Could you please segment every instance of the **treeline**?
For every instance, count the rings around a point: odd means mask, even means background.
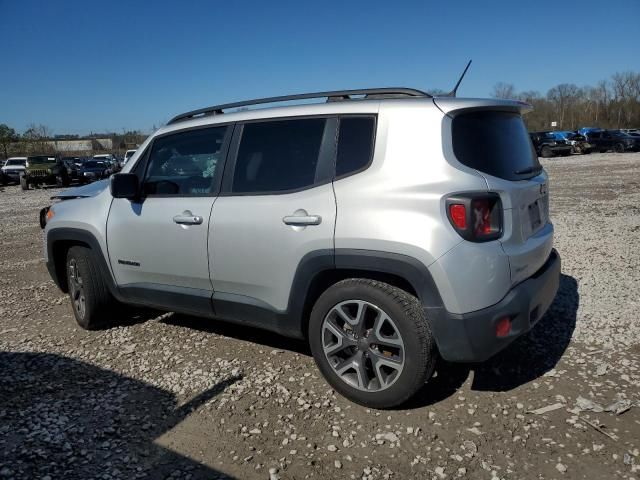
[[[8,125],[0,123],[0,158],[6,158],[10,156],[21,156],[40,153],[45,154],[55,153],[54,140],[59,142],[99,138],[111,139],[114,151],[121,152],[130,148],[135,148],[145,140],[147,135],[139,131],[129,131],[122,134],[112,133],[107,133],[96,135],[81,136],[77,135],[54,135],[47,126],[31,124],[21,135]],[[92,150],[80,151],[64,150],[69,154],[86,154]]]
[[[524,117],[530,131],[551,130],[575,130],[581,127],[596,127],[616,129],[623,128],[640,128],[640,74],[632,71],[613,74],[610,79],[598,82],[596,86],[579,87],[574,84],[560,84],[550,89],[543,95],[537,91],[529,91],[517,92],[514,85],[501,82],[495,85],[492,94],[493,98],[504,98],[521,100],[531,104],[535,109]],[[552,122],[557,122],[556,126],[552,128]]]

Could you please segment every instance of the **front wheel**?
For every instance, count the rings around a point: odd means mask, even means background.
[[[624,153],[625,149],[624,145],[621,143],[619,143],[614,146],[614,151],[617,153]]]
[[[549,158],[553,156],[553,153],[550,147],[546,146],[543,146],[541,150],[541,154],[543,158]]]
[[[29,189],[29,185],[27,181],[26,177],[22,176],[20,178],[20,185],[22,190],[27,190]]]
[[[69,294],[76,320],[81,327],[88,330],[103,328],[113,323],[112,318],[116,312],[117,303],[110,293],[91,250],[85,247],[74,246],[67,252],[66,269]]]
[[[362,405],[375,408],[390,408],[404,403],[418,391],[433,373],[437,356],[435,344],[428,320],[418,299],[404,291],[385,283],[364,279],[348,279],[333,285],[322,294],[313,308],[309,326],[309,342],[313,356],[321,372],[334,389],[350,400]]]

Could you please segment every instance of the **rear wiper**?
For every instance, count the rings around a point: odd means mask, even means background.
[[[524,169],[515,171],[514,173],[518,175],[523,174],[538,173],[542,171],[543,167],[541,166],[531,166]]]

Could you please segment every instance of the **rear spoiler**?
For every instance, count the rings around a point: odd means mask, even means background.
[[[436,97],[432,99],[434,103],[444,114],[449,114],[459,110],[493,110],[517,112],[523,114],[527,113],[533,110],[533,106],[528,103],[514,100],[494,99],[472,98]]]

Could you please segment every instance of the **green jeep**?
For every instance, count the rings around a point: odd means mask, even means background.
[[[20,184],[23,190],[28,190],[30,185],[36,186],[49,185],[55,185],[59,187],[66,187],[70,185],[71,179],[67,168],[62,160],[54,155],[36,155],[27,157],[26,167],[24,173],[20,178]]]

